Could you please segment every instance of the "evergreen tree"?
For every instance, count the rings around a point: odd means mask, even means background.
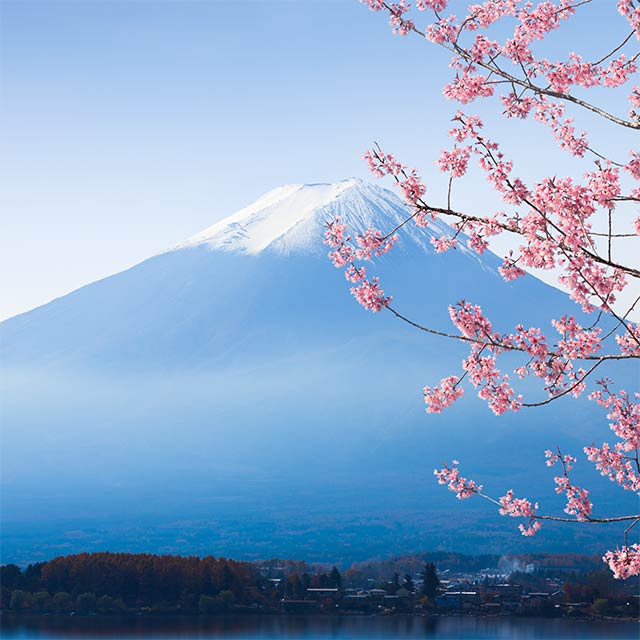
[[[437,592],[440,583],[434,563],[430,562],[425,564],[423,572],[423,578],[422,595],[427,597],[432,600],[433,600]]]
[[[342,588],[342,578],[340,573],[336,567],[334,566],[331,571],[329,575],[331,586],[340,589]]]
[[[414,582],[411,576],[407,573],[405,576],[403,586],[405,589],[411,593],[413,593],[415,588]]]

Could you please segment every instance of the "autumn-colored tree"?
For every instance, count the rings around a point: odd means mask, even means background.
[[[468,381],[496,415],[549,403],[565,396],[577,397],[585,394],[604,409],[617,441],[583,447],[587,457],[603,475],[627,491],[640,492],[640,395],[617,387],[611,378],[594,376],[601,366],[640,359],[640,326],[632,319],[639,292],[640,269],[620,257],[619,242],[637,242],[640,230],[637,205],[640,200],[640,151],[633,148],[640,128],[640,88],[627,86],[637,73],[640,8],[638,0],[610,2],[610,9],[626,30],[617,42],[603,43],[604,55],[592,60],[572,52],[552,61],[545,50],[549,35],[560,28],[569,29],[576,14],[593,10],[592,0],[486,0],[468,6],[443,0],[415,0],[415,16],[408,1],[362,0],[371,10],[386,14],[395,33],[417,37],[450,51],[453,78],[444,88],[444,96],[464,106],[454,114],[450,148],[443,150],[436,161],[448,184],[446,201],[435,202],[416,169],[410,169],[377,145],[364,156],[376,177],[388,177],[400,189],[409,208],[407,220],[391,229],[368,229],[364,234],[350,232],[340,220],[329,221],[325,237],[334,266],[344,269],[355,299],[368,310],[389,312],[422,332],[464,342],[470,347],[460,371],[423,390],[428,413],[440,413],[462,396]],[[528,270],[553,270],[561,284],[591,320],[585,327],[573,315],[549,319],[553,334],[525,322],[506,332],[498,331],[479,306],[464,300],[448,308],[455,331],[428,325],[396,308],[377,277],[370,276],[364,263],[391,250],[406,223],[426,228],[438,217],[451,224],[451,235],[434,235],[431,241],[437,253],[453,250],[462,242],[481,255],[499,235],[510,238],[510,248],[499,270],[505,281],[516,280]],[[500,514],[525,519],[520,528],[523,535],[535,535],[544,520],[593,523],[628,522],[622,546],[603,555],[616,578],[640,574],[640,545],[628,543],[627,532],[640,521],[639,513],[613,516],[594,514],[588,490],[573,483],[570,472],[576,459],[566,452],[547,450],[547,465],[559,467],[555,491],[566,496],[566,516],[540,513],[538,505],[509,491],[497,499],[484,493],[481,485],[461,475],[456,460],[435,471],[438,480],[463,499],[478,495],[496,504]],[[536,183],[526,183],[500,142],[485,132],[483,120],[466,106],[483,99],[492,101],[506,119],[534,120],[549,133],[547,140],[583,164],[581,179],[561,166],[542,166]],[[467,211],[454,205],[455,185],[469,172],[473,159],[502,202],[501,211]],[[596,145],[586,131],[575,129],[574,116],[594,126],[628,131],[628,157],[616,157],[616,152]],[[538,377],[547,396],[543,399],[523,398],[510,376],[497,367],[500,357],[507,352],[522,356],[514,378]],[[632,292],[631,304],[625,307],[616,300],[624,290]]]

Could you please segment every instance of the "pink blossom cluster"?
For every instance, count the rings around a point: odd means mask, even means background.
[[[492,216],[482,220],[464,221],[465,229],[469,237],[467,244],[469,248],[479,254],[482,254],[488,247],[488,243],[487,238],[501,234],[503,229],[499,219],[506,219],[505,213],[497,213]]]
[[[345,277],[349,282],[356,283],[360,282],[366,278],[366,268],[360,264],[357,268],[354,264],[349,264],[345,270]]]
[[[554,139],[558,143],[560,148],[569,152],[574,156],[579,157],[583,157],[589,148],[588,140],[584,131],[577,135],[573,123],[574,119],[570,116],[565,116],[565,109],[564,105],[558,102],[550,101],[546,100],[544,96],[538,97],[536,108],[533,116],[534,120],[547,125],[550,129]]]
[[[531,190],[517,177],[512,176],[513,164],[504,157],[497,144],[480,135],[481,122],[458,113],[454,119],[457,124],[449,133],[457,141],[452,150],[442,152],[438,164],[453,177],[460,177],[466,173],[471,152],[478,155],[480,167],[485,170],[488,180],[509,204],[529,204],[530,210],[524,215],[509,216],[504,213],[494,215],[490,220],[464,219],[462,224],[469,235],[468,246],[481,253],[486,249],[488,236],[510,231],[520,234],[525,241],[516,253],[512,251],[506,256],[500,272],[507,281],[524,275],[526,268],[551,269],[562,266],[562,282],[570,288],[572,297],[588,312],[596,308],[610,309],[618,292],[626,286],[626,277],[622,271],[602,263],[593,255],[590,218],[602,207],[611,212],[622,195],[619,169],[608,162],[604,164],[597,163],[597,170],[585,174],[586,184],[576,183],[573,179],[545,178]],[[587,146],[585,137],[575,137],[568,121],[558,120],[565,107],[550,102],[545,113],[566,146],[574,146],[575,155],[582,155]],[[625,168],[631,172],[640,172],[640,162],[633,153],[632,158]]]
[[[394,235],[390,237],[384,237],[380,231],[376,229],[367,229],[363,235],[356,233],[356,242],[358,247],[354,252],[355,257],[360,260],[370,260],[373,255],[380,256],[389,251],[397,240],[398,236]]]
[[[516,6],[520,0],[486,0],[481,4],[469,5],[467,19],[469,22],[469,30],[474,31],[480,28],[486,28],[504,17],[516,15]]]
[[[520,524],[518,528],[524,536],[533,536],[541,527],[541,523],[536,514],[538,503],[532,504],[528,499],[515,498],[513,490],[510,490],[496,501],[482,493],[483,487],[475,482],[460,475],[457,460],[453,460],[450,468],[445,462],[441,469],[434,470],[434,474],[437,478],[439,484],[447,484],[449,490],[456,493],[457,499],[466,499],[476,494],[499,505],[499,514],[507,516],[529,518],[528,524]]]
[[[625,166],[625,170],[629,172],[634,179],[640,180],[640,153],[631,151],[630,153],[631,159]]]
[[[535,40],[542,40],[546,34],[558,28],[562,19],[566,19],[572,15],[574,11],[572,0],[561,0],[557,4],[550,1],[543,1],[536,5],[527,2],[521,10],[516,14],[520,22],[516,27],[514,35],[522,40],[522,42],[529,44]]]
[[[561,264],[563,268],[562,282],[570,288],[572,296],[587,312],[597,308],[609,309],[615,300],[615,294],[626,286],[626,279],[621,270],[601,265],[592,256],[589,219],[601,205],[612,211],[621,193],[618,168],[600,165],[598,171],[587,173],[587,185],[576,184],[572,179],[544,179],[531,193],[520,179],[511,176],[512,163],[506,160],[496,144],[477,134],[477,120],[472,126],[473,134],[466,125],[466,118],[458,113],[455,120],[461,124],[450,132],[458,140],[463,140],[474,134],[476,139],[465,146],[454,146],[453,151],[443,151],[438,163],[454,177],[458,177],[466,171],[469,154],[473,152],[479,155],[480,166],[486,171],[488,180],[503,196],[504,200],[513,204],[527,202],[532,208],[526,215],[511,219],[505,214],[492,218],[490,226],[481,221],[464,221],[465,228],[470,234],[469,247],[481,252],[487,247],[486,236],[508,230],[518,232],[527,241],[520,246],[518,255],[510,252],[499,271],[507,281],[524,275],[524,268],[552,269]]]
[[[451,16],[442,18],[428,25],[425,30],[425,37],[434,44],[445,45],[451,42],[455,41],[460,32],[460,27],[456,22],[456,16]]]
[[[563,455],[559,450],[556,454],[550,450],[546,450],[545,452],[546,462],[546,466],[551,467],[557,463],[561,463],[565,471],[566,472],[571,471],[573,467],[572,463],[576,462],[576,458],[573,457],[567,454]]]
[[[499,512],[502,515],[507,515],[513,517],[526,517],[530,519],[528,527],[520,523],[519,528],[523,536],[533,536],[541,527],[541,521],[533,519],[538,508],[538,503],[533,504],[527,499],[519,498],[515,498],[513,490],[509,490],[505,495],[499,498],[500,507]]]
[[[603,561],[607,563],[616,579],[625,579],[640,574],[640,545],[636,544],[629,545],[613,551],[608,551],[603,557]]]
[[[389,23],[392,27],[394,33],[400,35],[404,36],[414,29],[414,22],[403,17],[410,9],[410,6],[407,0],[400,0],[397,2],[390,2],[388,3],[383,0],[360,0],[365,4],[373,11],[378,11],[387,10],[389,15]],[[427,0],[417,0],[423,3]]]
[[[417,173],[415,169],[410,170],[404,165],[398,162],[392,154],[386,154],[378,150],[367,150],[363,157],[367,163],[371,172],[377,177],[382,177],[386,175],[390,175],[394,177],[398,186],[402,191],[406,201],[413,206],[418,206],[420,199],[426,194],[426,186]],[[424,219],[421,226],[426,226]]]
[[[399,176],[406,166],[398,162],[392,154],[386,154],[380,151],[375,151],[367,150],[362,158],[367,162],[369,169],[376,177],[380,178],[387,175]]]
[[[462,366],[474,387],[479,388],[478,397],[487,402],[489,408],[498,416],[509,410],[518,411],[521,407],[522,396],[516,396],[514,389],[509,383],[509,377],[502,374],[496,366],[496,357],[493,355],[481,356],[484,347],[474,344],[469,355],[463,362]]]
[[[527,536],[529,537],[534,535],[541,529],[542,523],[538,520],[530,521],[529,525],[520,524],[518,528],[523,536]]]
[[[393,29],[394,33],[405,37],[410,31],[414,30],[415,26],[412,20],[406,19],[402,16],[409,11],[410,7],[406,0],[399,0],[399,2],[393,2],[389,4],[389,22]]]
[[[616,443],[612,449],[608,443],[603,443],[602,447],[588,446],[584,448],[585,453],[590,461],[595,463],[596,468],[600,471],[602,476],[608,477],[612,481],[616,483],[624,489],[640,493],[640,474],[634,468],[635,458],[625,454],[623,447],[621,443]]]
[[[337,220],[327,222],[327,228],[325,232],[324,243],[333,249],[327,254],[336,268],[345,268],[345,278],[356,285],[349,291],[364,308],[373,312],[378,312],[389,305],[392,298],[385,295],[377,276],[368,281],[365,266],[356,264],[356,261],[369,260],[374,256],[380,256],[389,251],[397,239],[397,235],[383,236],[379,230],[369,229],[363,234],[356,234],[354,243],[350,235],[346,235],[346,225]]]
[[[476,69],[475,65],[468,65],[463,74],[457,74],[453,82],[446,85],[443,90],[444,97],[465,104],[472,102],[479,97],[489,97],[494,94],[494,90],[493,86],[484,75],[475,73]]]
[[[628,59],[624,53],[620,54],[617,58],[610,60],[607,66],[582,61],[581,57],[574,53],[570,53],[568,61],[553,63],[545,59],[538,61],[538,69],[544,73],[552,89],[557,92],[566,94],[574,86],[581,86],[587,88],[598,86],[603,86],[613,88],[626,83],[632,74],[637,73],[637,66],[634,59]]]
[[[570,515],[575,515],[578,521],[584,521],[588,519],[592,511],[593,505],[588,497],[589,491],[578,487],[578,486],[571,484],[567,476],[563,474],[554,478],[556,485],[556,493],[564,493],[567,499],[567,503],[565,507],[564,511]]]
[[[339,246],[333,251],[328,254],[329,257],[333,263],[336,268],[340,268],[350,264],[354,256],[354,254],[350,246],[346,245]]]
[[[499,271],[507,281],[524,275],[524,268],[553,269],[559,264],[566,270],[561,279],[571,290],[572,297],[588,311],[594,308],[609,308],[615,300],[615,293],[622,290],[626,284],[626,278],[619,269],[611,269],[598,263],[592,256],[589,219],[596,211],[597,204],[610,210],[615,208],[615,200],[621,194],[618,169],[610,166],[600,167],[598,171],[587,173],[587,185],[578,185],[571,179],[546,179],[539,183],[531,194],[521,180],[511,177],[512,164],[504,158],[497,145],[476,134],[476,140],[467,147],[454,147],[455,152],[443,152],[439,161],[442,168],[453,171],[452,158],[472,151],[480,155],[480,165],[487,173],[487,178],[509,203],[527,202],[533,208],[526,215],[511,219],[505,214],[491,219],[492,229],[478,221],[465,222],[470,238],[469,246],[481,252],[486,248],[486,237],[492,233],[500,233],[504,230],[511,230],[521,234],[526,242],[519,247],[519,254],[509,253]],[[459,127],[452,130],[457,140],[466,136]],[[459,115],[455,118],[462,123],[466,119]],[[456,176],[463,168],[456,168]]]
[[[442,171],[450,173],[454,177],[461,177],[466,174],[471,151],[469,147],[458,147],[456,146],[450,151],[443,150],[437,163]]]
[[[447,4],[447,0],[416,0],[416,8],[421,11],[425,11],[429,9],[436,11],[442,11],[446,8]]]
[[[585,358],[595,354],[601,350],[601,329],[598,327],[589,330],[585,329],[577,322],[573,316],[568,316],[564,315],[558,320],[551,320],[552,324],[557,331],[562,335],[562,339],[558,341],[556,348],[568,359],[574,359]]]
[[[510,410],[517,411],[522,407],[522,396],[515,393],[507,375],[503,375],[497,367],[497,356],[504,350],[519,350],[531,356],[526,364],[516,368],[515,373],[522,378],[530,373],[545,380],[545,387],[551,397],[570,391],[575,397],[584,390],[585,369],[575,369],[570,359],[586,357],[599,348],[599,329],[583,330],[574,318],[564,317],[555,324],[561,332],[563,337],[555,346],[558,352],[551,352],[540,329],[534,327],[527,329],[519,324],[513,334],[500,334],[494,331],[491,323],[479,306],[463,301],[449,308],[452,320],[463,336],[472,343],[469,356],[463,361],[462,366],[472,385],[479,389],[478,396],[487,402],[490,409],[498,415]],[[438,402],[436,406],[439,412],[451,403]],[[427,387],[431,394],[432,389]]]
[[[482,490],[482,485],[478,485],[472,480],[462,477],[459,473],[457,460],[453,460],[450,468],[444,462],[441,470],[434,470],[434,474],[437,478],[439,484],[447,484],[450,491],[455,492],[458,499],[466,499],[470,497],[474,494],[479,494]]]
[[[615,394],[610,390],[611,380],[603,379],[597,382],[601,388],[591,393],[589,398],[609,410],[607,417],[611,420],[610,428],[622,442],[621,447],[626,451],[637,451],[640,447],[640,394],[636,393],[631,397],[626,391],[622,390]]]
[[[489,342],[498,346],[500,341],[500,334],[494,331],[493,327],[489,319],[484,315],[480,306],[471,303],[463,300],[455,305],[449,306],[449,314],[452,321],[461,333],[466,337],[480,340],[482,343]]]
[[[558,450],[557,454],[548,450],[544,453],[547,459],[547,466],[552,466],[558,462],[562,464],[563,468],[563,472],[561,476],[556,476],[554,479],[556,486],[555,492],[559,494],[564,493],[567,499],[567,503],[564,511],[570,515],[575,515],[577,520],[582,521],[589,520],[591,515],[593,506],[588,496],[590,492],[572,484],[569,479],[568,473],[573,469],[572,464],[577,460],[569,455],[564,455]]]
[[[414,205],[418,204],[420,199],[426,194],[426,186],[414,170],[412,171],[398,182],[399,186],[407,202]],[[426,222],[422,221],[421,226],[426,226]]]
[[[348,226],[338,220],[327,222],[324,238],[324,243],[332,247],[337,248],[350,240],[345,234]]]
[[[571,51],[565,60],[552,60],[534,55],[532,47],[535,41],[541,41],[575,13],[577,8],[586,3],[575,0],[543,1],[536,4],[519,0],[486,0],[479,4],[469,4],[466,15],[458,18],[454,15],[443,15],[448,3],[443,0],[418,0],[415,7],[420,11],[432,10],[434,19],[423,28],[424,35],[431,42],[447,48],[453,55],[450,66],[454,69],[455,77],[444,88],[444,95],[463,104],[495,95],[495,76],[504,78],[513,89],[500,96],[507,117],[527,118],[533,112],[537,120],[548,123],[561,147],[576,155],[583,156],[589,146],[583,133],[576,135],[571,118],[562,118],[563,107],[557,102],[547,102],[549,96],[565,101],[573,88],[616,87],[626,83],[637,73],[636,56],[628,56],[622,49],[625,43],[597,62],[585,60],[577,53]],[[387,11],[393,31],[404,35],[417,28],[408,16],[411,6],[404,0],[386,3],[380,0],[361,0],[373,11]],[[640,10],[634,0],[619,0],[617,10],[637,29]],[[506,36],[502,42],[483,33],[501,20],[505,21]],[[511,64],[521,70],[520,75],[505,71]]]
[[[503,338],[502,342],[508,347],[516,348],[528,354],[531,357],[528,363],[517,368],[515,372],[520,378],[524,378],[531,372],[537,377],[543,377],[547,376],[549,363],[547,359],[549,355],[549,350],[546,342],[546,338],[542,333],[540,329],[534,327],[526,329],[521,325],[516,325],[516,332]]]
[[[598,164],[598,171],[587,173],[585,177],[588,181],[587,186],[595,202],[603,207],[613,210],[616,206],[615,199],[619,197],[622,193],[620,179],[619,169],[608,164],[604,167]]]
[[[552,244],[559,244],[557,240],[562,240],[562,246],[576,251],[584,247],[586,238],[574,232],[577,226],[590,229],[589,220],[596,210],[594,201],[601,195],[582,185],[575,183],[572,178],[554,178],[544,178],[537,184],[531,195],[531,201],[534,210],[523,221],[524,226],[523,231],[532,239],[548,232],[551,219],[562,235]]]
[[[632,322],[627,322],[627,333],[616,335],[616,340],[620,348],[621,353],[636,356],[640,356],[640,324],[636,324]]]
[[[385,0],[360,0],[369,7],[370,10],[375,11],[382,11],[386,9],[386,5]]]
[[[384,292],[378,284],[379,280],[376,276],[371,281],[365,280],[361,281],[356,287],[352,287],[350,291],[361,305],[366,309],[374,312],[378,312],[388,305],[392,299],[391,297],[385,297]]]
[[[636,32],[636,37],[640,40],[640,6],[637,2],[637,0],[619,0],[617,6],[619,13],[627,18],[632,27]]]
[[[600,329],[585,330],[572,318],[564,317],[555,323],[563,336],[554,347],[555,351],[550,351],[545,337],[539,328],[526,329],[519,324],[513,334],[501,334],[495,331],[479,306],[463,301],[449,308],[451,319],[463,336],[473,342],[469,357],[463,361],[463,368],[468,375],[471,383],[479,389],[479,397],[487,401],[489,407],[498,415],[508,410],[518,411],[522,405],[522,396],[516,395],[507,375],[503,376],[496,366],[496,356],[505,350],[516,350],[524,352],[530,356],[529,362],[514,369],[520,379],[531,373],[535,376],[544,379],[546,392],[553,397],[569,391],[576,397],[586,388],[583,381],[587,372],[582,368],[575,369],[572,360],[590,356],[600,348]],[[488,355],[481,355],[486,350],[490,351]]]
[[[456,400],[464,395],[464,389],[459,385],[460,379],[455,376],[450,376],[441,380],[439,386],[432,388],[428,386],[424,386],[424,399],[427,406],[426,411],[429,413],[440,413],[446,408],[452,405]]]
[[[615,268],[611,270],[589,258],[588,254],[580,252],[571,255],[559,261],[566,274],[559,276],[559,281],[571,290],[571,296],[582,308],[587,313],[592,312],[597,308],[608,312],[612,312],[612,306],[616,299],[616,292],[623,291],[627,283],[627,278],[623,270]]]
[[[522,96],[514,92],[512,92],[500,97],[502,103],[505,108],[504,112],[503,112],[506,117],[523,119],[527,118],[534,107],[536,106],[537,102],[532,96]]]
[[[462,111],[458,111],[452,121],[455,123],[452,129],[449,130],[448,135],[453,138],[458,143],[468,140],[477,141],[480,135],[480,131],[484,126],[482,121],[479,116],[473,115],[465,115]]]
[[[430,238],[430,242],[435,249],[437,253],[442,253],[450,249],[455,248],[457,244],[457,240],[454,238],[450,238],[445,236],[437,237],[433,236]]]
[[[510,281],[523,276],[527,273],[517,265],[518,259],[513,257],[513,252],[511,249],[508,255],[504,259],[503,264],[498,269],[498,271],[505,281]]]

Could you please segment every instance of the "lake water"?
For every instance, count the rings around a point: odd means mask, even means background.
[[[107,638],[161,640],[178,640],[230,638],[234,640],[249,640],[282,638],[286,640],[313,640],[329,638],[348,640],[355,639],[428,638],[434,640],[527,640],[531,639],[562,640],[573,638],[584,640],[613,638],[623,640],[639,640],[640,628],[637,623],[546,619],[453,617],[369,616],[255,616],[188,617],[176,616],[154,617],[100,617],[6,616],[2,618],[1,638],[25,640],[35,638],[43,640]]]

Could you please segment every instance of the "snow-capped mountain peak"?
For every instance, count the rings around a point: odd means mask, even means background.
[[[408,209],[396,195],[390,191],[355,178],[334,183],[298,184],[281,186],[265,194],[252,204],[223,219],[177,246],[174,250],[201,245],[217,250],[250,254],[257,254],[268,248],[279,253],[306,252],[315,250],[320,245],[325,221],[338,217],[352,229],[362,231],[371,227],[388,229],[408,216]],[[448,227],[443,224],[437,224],[439,233],[447,233]],[[421,232],[420,243],[424,243],[424,232]]]

